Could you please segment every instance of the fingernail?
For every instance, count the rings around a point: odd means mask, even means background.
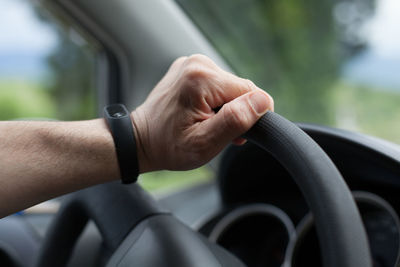
[[[269,106],[269,104],[267,96],[262,92],[255,92],[251,94],[249,98],[249,102],[255,112],[259,115],[263,114],[268,110]]]

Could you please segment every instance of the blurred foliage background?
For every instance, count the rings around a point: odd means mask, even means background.
[[[386,88],[371,84],[350,82],[342,77],[344,67],[350,61],[367,50],[369,45],[363,27],[375,15],[378,0],[243,0],[176,0],[178,2],[240,76],[250,79],[273,95],[276,105],[276,111],[292,120],[297,121],[317,123],[359,131],[378,136],[400,143],[400,133],[398,117],[400,112],[400,86],[395,88]],[[57,46],[45,57],[46,73],[41,79],[31,80],[20,77],[16,79],[0,78],[0,120],[26,117],[45,117],[67,120],[88,119],[96,116],[96,92],[95,88],[96,50],[66,23],[57,24],[48,19],[47,12],[41,7],[33,6],[33,11],[39,20],[51,27],[57,38]]]
[[[58,26],[54,26],[58,36],[58,44],[55,50],[46,59],[48,67],[50,71],[50,77],[45,87],[53,101],[57,107],[55,118],[62,120],[77,120],[88,119],[97,117],[97,102],[95,86],[96,56],[96,51],[81,37],[71,28]],[[41,18],[45,21],[45,15]]]
[[[374,85],[354,83],[343,81],[342,74],[345,64],[366,51],[369,47],[368,40],[365,35],[365,26],[375,14],[377,1],[371,0],[346,0],[342,1],[326,0],[222,0],[218,1],[208,0],[177,0],[183,8],[229,63],[236,73],[252,80],[260,87],[269,92],[275,98],[275,107],[277,112],[295,121],[310,122],[350,129],[382,137],[400,143],[400,123],[399,119],[400,109],[400,87],[392,88],[384,88]]]
[[[32,75],[23,71],[17,75],[7,76],[0,76],[0,120],[28,118],[46,118],[62,120],[77,120],[95,118],[97,113],[95,85],[96,53],[95,49],[72,28],[60,18],[55,22],[54,18],[50,17],[48,11],[44,8],[25,1],[38,21],[47,27],[51,28],[52,33],[57,41],[56,46],[45,55],[42,59],[43,70],[37,70],[38,74]],[[36,68],[42,68],[39,64]]]

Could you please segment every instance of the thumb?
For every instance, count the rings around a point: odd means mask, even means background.
[[[273,100],[268,94],[261,90],[257,90],[244,94],[225,104],[219,111],[219,112],[209,119],[204,122],[206,130],[217,140],[218,145],[225,146],[234,139],[240,136],[246,132],[255,124],[257,120],[269,110],[273,110]]]

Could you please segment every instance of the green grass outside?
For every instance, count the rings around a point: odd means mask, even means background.
[[[167,191],[172,191],[176,190],[196,184],[211,181],[214,176],[211,170],[206,166],[205,166],[189,171],[158,171],[144,174],[139,176],[139,183],[147,190],[152,192]]]
[[[5,120],[25,118],[54,118],[56,113],[56,106],[48,92],[43,87],[40,83],[36,83],[31,81],[18,80],[14,80],[0,80],[0,120]]]
[[[356,86],[348,83],[340,82],[335,87],[333,91],[334,93],[333,97],[336,104],[336,108],[337,126],[360,132],[378,137],[400,144],[400,89],[396,90],[389,90],[381,88],[370,88],[363,86]],[[341,123],[342,117],[347,118],[347,123]]]

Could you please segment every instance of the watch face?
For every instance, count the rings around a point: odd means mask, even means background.
[[[119,104],[115,104],[106,107],[106,110],[110,117],[115,118],[120,118],[129,115],[128,111],[126,109],[123,105]]]

